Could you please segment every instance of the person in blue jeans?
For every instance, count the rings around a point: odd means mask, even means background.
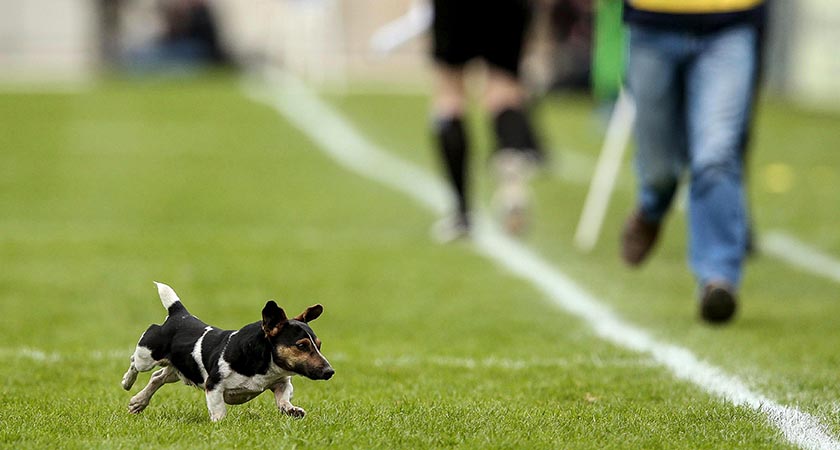
[[[637,110],[635,128],[636,152],[635,166],[639,189],[636,208],[625,223],[621,238],[622,257],[629,266],[638,266],[645,261],[658,238],[661,226],[672,204],[678,184],[687,170],[689,183],[688,221],[690,266],[699,285],[700,317],[714,323],[730,321],[737,308],[737,295],[748,245],[748,220],[744,185],[743,140],[750,123],[758,62],[758,31],[765,15],[765,3],[760,0],[684,0],[677,2],[658,0],[625,0],[624,20],[629,30],[628,57],[626,84]]]

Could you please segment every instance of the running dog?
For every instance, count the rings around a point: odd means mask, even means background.
[[[209,326],[188,312],[172,288],[165,284],[155,282],[162,302],[169,314],[162,325],[153,324],[143,333],[130,360],[130,365],[122,380],[122,387],[128,391],[136,381],[138,373],[152,370],[156,366],[163,367],[153,374],[148,384],[129,401],[129,413],[138,414],[146,408],[155,392],[165,384],[182,380],[185,384],[204,388],[211,421],[219,421],[226,416],[226,404],[242,404],[269,390],[273,391],[277,408],[283,413],[295,417],[303,417],[306,411],[290,403],[293,391],[291,376],[301,375],[314,380],[328,380],[334,375],[334,370],[320,351],[321,343],[308,324],[322,314],[324,308],[318,303],[292,319],[288,319],[284,311],[273,301],[268,301],[262,311],[262,320],[249,324],[238,330],[224,330]]]

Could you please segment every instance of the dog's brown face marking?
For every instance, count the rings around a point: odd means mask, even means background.
[[[321,343],[307,323],[319,318],[324,308],[320,305],[309,306],[304,312],[292,319],[288,319],[284,311],[272,301],[268,301],[263,311],[262,329],[274,348],[273,357],[275,364],[286,370],[314,379],[328,379],[335,373],[329,363],[320,352]]]
[[[267,338],[272,338],[278,335],[280,331],[280,326],[276,326],[268,330],[264,330]]]
[[[321,342],[311,331],[309,327],[302,323],[295,321],[290,321],[281,331],[280,336],[273,340],[275,344],[275,362],[284,369],[315,379],[322,379],[329,378],[333,371],[329,363],[320,352]]]

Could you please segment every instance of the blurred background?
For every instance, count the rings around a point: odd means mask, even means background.
[[[296,446],[339,448],[645,448],[784,448],[783,436],[742,406],[726,405],[662,371],[652,359],[604,341],[597,330],[548,301],[542,291],[474,253],[472,246],[432,246],[428,231],[433,215],[406,197],[332,163],[318,134],[353,129],[373,146],[430,174],[440,166],[430,138],[429,3],[423,0],[0,0],[0,357],[0,447],[144,447],[276,447],[283,437]],[[771,0],[759,113],[750,161],[751,203],[761,250],[751,260],[737,326],[724,329],[698,326],[686,256],[684,214],[675,214],[654,259],[641,271],[628,271],[618,256],[618,233],[634,196],[628,155],[616,179],[613,207],[607,210],[600,244],[585,254],[571,244],[604,139],[603,107],[615,96],[622,66],[621,3],[615,0],[534,0],[535,13],[522,73],[536,101],[530,106],[556,167],[534,180],[536,218],[525,243],[622,316],[663,341],[681,345],[767,394],[823,418],[829,431],[840,436],[839,280],[840,218],[840,2],[836,0]],[[227,329],[258,319],[264,300],[275,298],[292,314],[318,301],[327,309],[316,328],[339,375],[326,385],[294,384],[312,419],[279,425],[269,396],[240,407],[230,432],[207,433],[204,401],[179,389],[163,389],[160,404],[138,421],[124,413],[129,395],[116,386],[140,331],[163,317],[151,280],[170,283],[197,316]],[[266,66],[292,73],[312,87],[317,102],[302,103],[285,84],[243,84],[238,72]],[[478,160],[490,152],[492,133],[474,112],[468,124]],[[491,177],[477,175],[475,197],[489,199]]]
[[[404,35],[402,44],[376,53],[376,34],[392,23],[406,35],[423,21],[422,2],[408,0],[127,0],[0,0],[0,84],[9,87],[44,83],[85,84],[104,71],[121,70],[132,72],[194,68],[198,64],[223,64],[241,68],[257,62],[283,67],[310,81],[339,87],[349,80],[397,81],[407,85],[423,83],[429,71],[419,70],[427,64],[427,37],[421,32],[415,40]],[[836,109],[840,103],[840,52],[833,48],[840,39],[840,3],[830,0],[778,0],[771,3],[770,31],[766,47],[765,92],[814,107]],[[588,89],[597,5],[615,3],[607,0],[538,0],[528,55],[524,63],[526,80],[535,92],[557,89]],[[601,27],[619,27],[616,22]]]

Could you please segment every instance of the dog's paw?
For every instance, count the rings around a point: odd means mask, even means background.
[[[294,406],[290,404],[279,408],[281,413],[288,415],[295,418],[303,418],[306,413],[304,409],[299,407]]]
[[[148,399],[135,396],[130,400],[128,408],[129,413],[133,414],[137,414],[143,411],[147,407],[149,403]]]

